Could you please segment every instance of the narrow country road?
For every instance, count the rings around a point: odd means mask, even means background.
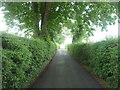
[[[56,54],[53,59],[45,73],[39,78],[41,79],[37,79],[39,80],[35,82],[32,88],[100,88],[100,86],[95,79],[90,76],[87,71],[86,71],[74,60],[73,59],[64,49],[60,49]]]

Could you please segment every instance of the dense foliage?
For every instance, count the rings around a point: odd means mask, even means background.
[[[32,80],[34,80],[37,75],[42,71],[51,59],[54,54],[55,54],[56,48],[56,44],[50,41],[46,41],[37,39],[30,39],[16,36],[9,34],[7,34],[3,33],[1,37],[2,37],[2,44],[3,48],[2,53],[2,70],[3,84],[3,88],[24,88],[28,86]]]
[[[118,87],[118,77],[120,78],[118,69],[119,65],[118,56],[118,39],[114,38],[116,39],[109,39],[94,43],[74,43],[68,46],[68,49],[69,53],[81,63],[85,64],[91,71],[106,81],[110,87],[114,88]]]
[[[61,29],[62,27],[66,27],[70,29],[73,35],[73,41],[76,41],[82,38],[82,36],[87,35],[92,35],[93,31],[95,30],[93,26],[99,26],[103,29],[101,30],[105,30],[107,25],[111,25],[115,23],[115,19],[117,18],[117,9],[118,3],[106,2],[33,2],[29,1],[31,2],[7,2],[2,3],[3,9],[5,16],[6,21],[8,25],[12,26],[17,25],[22,28],[21,30],[26,29],[25,32],[31,32],[33,33],[33,37],[41,38],[43,37],[47,37],[53,40],[55,39],[57,35],[61,33]]]

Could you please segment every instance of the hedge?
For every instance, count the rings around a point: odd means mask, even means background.
[[[46,41],[38,39],[31,39],[20,37],[13,35],[4,33],[3,32],[1,36],[2,38],[2,48],[3,46],[2,55],[2,88],[27,88],[31,81],[33,81],[37,75],[41,72],[52,58],[52,57],[55,53],[57,46],[56,48],[56,44],[51,41]]]
[[[112,38],[98,42],[94,43],[74,43],[70,45],[68,45],[68,51],[77,61],[78,59],[78,62],[85,64],[94,74],[98,75],[98,76],[106,81],[110,87],[111,88],[118,88],[118,79],[120,79],[118,68],[119,67],[118,54],[118,39],[116,38]]]

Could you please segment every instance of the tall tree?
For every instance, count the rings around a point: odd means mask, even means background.
[[[51,6],[51,2],[41,2],[41,36],[44,37],[47,35],[48,29],[48,23],[49,17]]]
[[[32,32],[33,32],[33,36],[39,38],[48,37],[52,40],[54,40],[55,37],[56,39],[56,35],[61,33],[61,28],[64,26],[72,30],[71,31],[71,32],[75,41],[76,41],[83,37],[81,36],[88,35],[92,35],[93,31],[96,30],[92,27],[94,26],[98,26],[102,27],[102,30],[106,30],[106,26],[114,24],[115,22],[117,10],[115,6],[108,2],[67,2],[25,2],[17,3],[13,2],[15,3],[3,3],[5,16],[7,23],[13,25],[11,24],[16,24],[15,20],[17,20],[19,21],[18,25],[23,28],[27,28],[27,31]],[[41,22],[41,25],[38,24]]]
[[[40,19],[38,9],[38,3],[36,2],[32,2],[32,7],[33,11],[32,9],[33,13],[33,22],[34,30],[33,37],[37,38],[36,37],[38,38],[40,35],[39,22]]]
[[[37,37],[39,38],[49,36],[53,41],[53,39],[58,32],[58,35],[61,31],[61,24],[64,20],[64,16],[67,16],[67,13],[64,14],[63,11],[64,13],[66,9],[63,7],[66,7],[66,3],[54,3],[53,5],[50,1],[49,3],[47,2],[20,2],[22,3],[14,2],[15,3],[11,2],[5,2],[7,3],[2,3],[2,5],[4,8],[3,10],[4,12],[7,24],[12,27],[12,26],[17,25],[21,28],[21,30],[25,28],[28,28],[26,29],[27,31],[25,32],[33,32],[33,37]],[[18,21],[18,23],[17,23],[13,21]],[[41,22],[41,25],[38,24]],[[52,4],[52,6],[50,5]],[[58,7],[58,11],[57,9]],[[53,31],[54,30],[56,31]]]
[[[76,41],[78,41],[81,37],[82,39],[82,36],[86,35],[88,36],[93,35],[93,31],[96,29],[92,27],[94,26],[98,26],[102,28],[101,30],[103,31],[106,30],[107,25],[110,25],[115,24],[115,19],[117,19],[117,8],[116,8],[108,2],[103,2],[105,3],[101,2],[84,2],[78,3],[80,2],[75,2],[74,4],[74,8],[73,6],[74,10],[73,14],[74,20],[76,22],[72,23],[72,20],[68,20],[71,21],[65,26],[70,26],[69,23],[73,24],[75,24],[71,26],[73,27],[74,25],[74,28],[69,27],[72,29],[73,37],[73,42]]]

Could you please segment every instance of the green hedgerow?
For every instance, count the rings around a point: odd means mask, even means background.
[[[24,38],[9,34],[3,33],[2,34],[2,48],[3,46],[2,55],[2,84],[3,82],[2,88],[27,88],[27,87],[33,79],[34,80],[37,75],[43,70],[50,60],[55,53],[57,47],[56,46],[52,41],[46,41],[38,39],[32,39]]]
[[[93,72],[100,77],[106,81],[111,87],[112,88],[117,88],[118,86],[119,71],[118,70],[119,65],[118,52],[118,38],[112,38],[98,42],[94,43],[75,43],[68,45],[68,50],[71,55],[79,60],[79,62],[83,63],[89,67],[92,71]]]

